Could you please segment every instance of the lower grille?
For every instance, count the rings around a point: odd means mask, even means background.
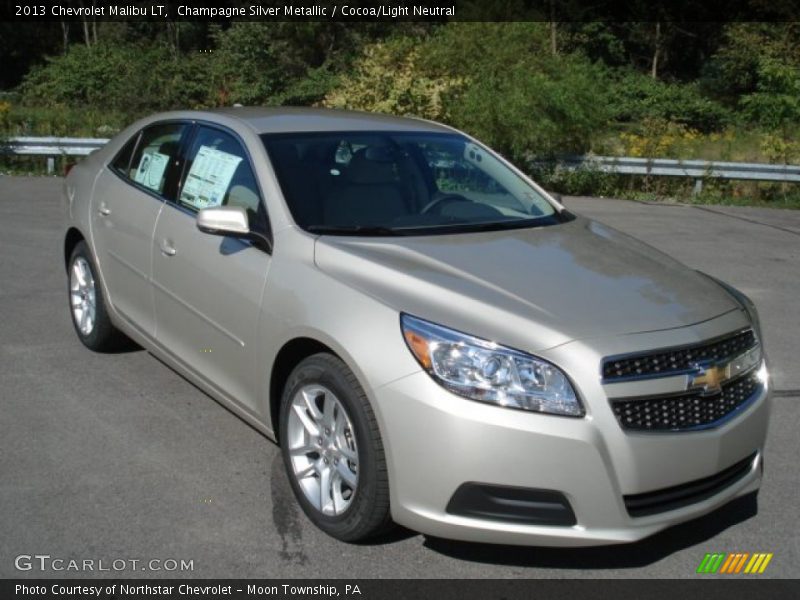
[[[719,393],[709,396],[703,396],[699,391],[676,395],[648,398],[612,400],[612,408],[621,426],[628,430],[651,431],[677,431],[711,427],[746,405],[761,390],[761,383],[755,370],[748,374],[723,384]]]
[[[757,452],[747,458],[712,476],[677,486],[640,494],[623,496],[623,498],[628,514],[633,517],[641,517],[673,510],[699,502],[713,496],[734,484],[749,473],[756,458]]]

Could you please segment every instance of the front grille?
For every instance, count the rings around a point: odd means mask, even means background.
[[[744,406],[762,387],[756,370],[722,385],[719,393],[705,397],[698,391],[676,395],[648,398],[612,400],[612,408],[623,429],[646,431],[677,431],[711,426]]]
[[[692,369],[693,363],[707,361],[716,361],[741,354],[757,344],[753,330],[747,330],[710,342],[705,342],[693,345],[659,351],[645,352],[638,354],[606,359],[603,364],[602,374],[605,382],[611,382],[622,379],[642,377],[666,376],[672,373]]]
[[[712,476],[673,487],[635,495],[627,495],[623,497],[628,514],[633,517],[641,517],[673,510],[699,502],[717,494],[741,479],[750,472],[757,454],[755,453],[745,459]]]

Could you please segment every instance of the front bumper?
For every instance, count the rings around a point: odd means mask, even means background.
[[[767,382],[741,414],[711,430],[673,433],[639,433],[622,430],[614,416],[595,370],[574,381],[588,411],[585,418],[559,417],[508,409],[463,399],[444,390],[425,373],[420,371],[374,390],[377,409],[383,430],[390,476],[392,515],[397,523],[423,533],[452,539],[507,544],[558,546],[583,546],[633,542],[671,526],[700,516],[759,487],[769,411],[769,387]],[[565,496],[576,518],[574,526],[534,525],[505,520],[458,516],[446,510],[456,490],[463,484],[470,483],[556,491]],[[624,498],[698,481],[718,474],[749,457],[753,460],[737,479],[695,502],[654,514],[632,517],[626,508]],[[569,348],[543,356],[563,366],[569,374],[579,372],[564,364],[574,359],[579,364],[600,364],[592,349]]]

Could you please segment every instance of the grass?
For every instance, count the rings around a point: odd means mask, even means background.
[[[793,184],[741,181],[709,180],[705,181],[701,194],[694,195],[693,180],[688,179],[677,181],[664,181],[667,177],[655,182],[651,181],[647,190],[643,184],[622,189],[616,197],[640,201],[672,203],[677,202],[688,204],[707,205],[744,206],[800,210],[800,186]]]
[[[0,176],[4,175],[23,176],[47,176],[47,157],[43,156],[0,156]],[[63,174],[67,161],[75,162],[81,157],[56,157],[53,176],[59,176]]]

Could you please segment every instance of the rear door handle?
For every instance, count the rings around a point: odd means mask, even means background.
[[[177,252],[176,248],[173,246],[169,240],[162,240],[160,246],[161,252],[166,256],[174,256]]]
[[[105,203],[101,203],[98,208],[98,213],[102,216],[107,216],[111,214],[111,210],[107,207]]]

